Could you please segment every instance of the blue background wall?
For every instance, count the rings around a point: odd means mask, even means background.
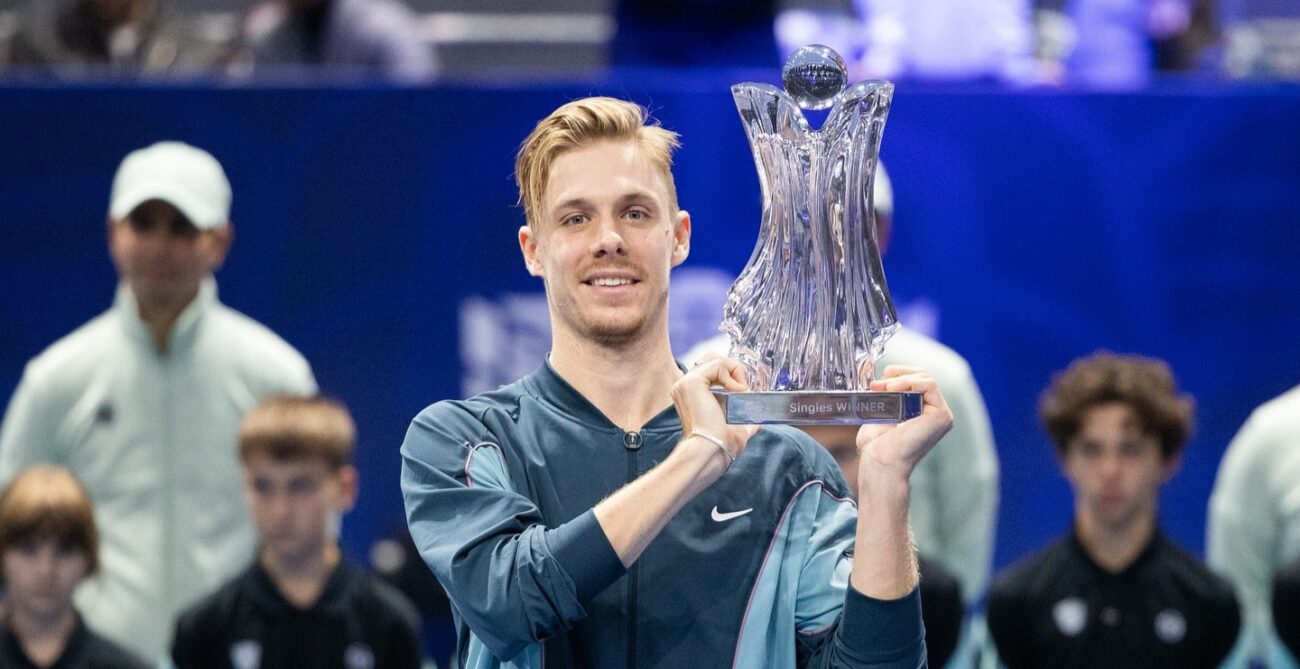
[[[355,88],[83,87],[0,87],[0,399],[13,391],[25,360],[108,305],[115,281],[105,250],[103,223],[112,173],[124,153],[159,139],[181,139],[209,149],[224,163],[234,185],[235,248],[218,278],[223,300],[277,330],[311,360],[324,391],[351,405],[360,427],[363,499],[345,525],[345,545],[357,556],[375,539],[402,527],[397,450],[409,418],[430,402],[462,392],[458,315],[465,300],[541,291],[519,262],[514,231],[521,221],[511,176],[514,149],[536,120],[569,98],[596,93],[626,96],[644,104],[685,139],[676,168],[680,199],[697,226],[689,265],[738,272],[752,249],[759,218],[758,183],[727,87],[746,73],[701,73],[687,79],[644,72],[596,82],[520,87]],[[1002,565],[1068,527],[1070,496],[1035,419],[1035,398],[1054,370],[1099,347],[1164,357],[1199,403],[1200,426],[1181,473],[1163,493],[1163,521],[1177,541],[1201,551],[1206,501],[1222,450],[1252,407],[1300,382],[1300,88],[1175,88],[1125,95],[901,87],[897,94],[881,151],[894,179],[897,207],[895,239],[885,265],[899,303],[928,303],[938,310],[938,336],[969,358],[988,400],[1002,461],[1002,507],[996,563]]]

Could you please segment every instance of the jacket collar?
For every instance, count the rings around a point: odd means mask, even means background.
[[[1077,526],[1072,526],[1069,537],[1069,541],[1073,552],[1099,576],[1119,580],[1130,579],[1144,568],[1162,548],[1167,541],[1158,524],[1147,544],[1132,562],[1117,572],[1111,572],[1104,568],[1095,561],[1084,546],[1078,532]]]
[[[203,280],[196,296],[184,309],[173,325],[169,339],[169,346],[172,351],[185,349],[192,345],[200,322],[218,301],[215,279],[210,276]],[[126,282],[119,282],[116,292],[112,311],[116,313],[130,336],[145,343],[151,348],[155,346],[152,333],[140,316],[135,296]]]
[[[300,614],[304,615],[314,613],[329,615],[346,615],[348,608],[347,592],[355,576],[352,566],[344,557],[329,575],[316,602],[306,609],[296,607],[286,599],[267,571],[255,559],[248,569],[245,583],[249,593],[260,608],[268,612],[280,615]]]
[[[531,395],[561,413],[568,415],[577,421],[595,428],[617,431],[623,431],[607,417],[592,403],[557,373],[551,364],[548,356],[540,368],[523,379],[524,385]],[[641,431],[681,431],[681,425],[674,406],[670,406],[641,426]]]

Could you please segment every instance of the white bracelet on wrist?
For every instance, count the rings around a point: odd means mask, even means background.
[[[731,468],[736,459],[736,455],[728,448],[723,440],[711,434],[695,428],[687,437],[692,437],[697,436],[706,440],[716,445],[723,453],[727,459],[727,471]]]

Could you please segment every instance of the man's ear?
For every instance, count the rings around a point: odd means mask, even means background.
[[[1161,481],[1162,485],[1170,480],[1181,469],[1182,454],[1178,453],[1165,459],[1163,465],[1162,479]]]
[[[213,229],[207,232],[212,236],[212,255],[211,259],[212,267],[212,271],[219,269],[224,263],[232,246],[235,232],[233,221],[229,221],[223,226]]]
[[[345,465],[338,470],[336,474],[340,488],[340,513],[346,513],[353,508],[357,499],[359,491],[359,475],[357,469],[351,465]]]
[[[537,240],[529,225],[524,225],[519,228],[518,235],[518,239],[522,256],[524,260],[526,268],[530,275],[537,277],[543,277],[543,271],[537,256]]]
[[[689,255],[690,248],[691,222],[689,213],[685,210],[679,210],[673,227],[674,245],[672,256],[672,266],[676,267],[686,260]]]

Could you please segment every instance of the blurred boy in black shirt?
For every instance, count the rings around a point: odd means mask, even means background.
[[[73,590],[99,567],[98,538],[90,497],[84,487],[64,468],[40,464],[19,474],[0,496],[0,593],[4,593],[0,634],[0,669],[32,669],[48,667],[60,669],[145,669],[146,663],[88,628],[73,606]]]
[[[1041,400],[1040,415],[1054,442],[1062,470],[1075,491],[1074,531],[1045,549],[1009,567],[995,578],[988,604],[988,628],[1003,663],[1010,669],[1030,667],[1121,669],[1127,667],[1216,667],[1228,656],[1238,635],[1240,620],[1237,602],[1229,585],[1163,536],[1157,524],[1157,493],[1176,471],[1193,425],[1193,401],[1178,393],[1172,373],[1162,361],[1103,353],[1078,360],[1056,378]]]
[[[279,397],[267,401],[246,415],[240,430],[240,456],[243,464],[245,492],[259,538],[258,556],[250,568],[180,617],[172,653],[177,669],[310,667],[318,669],[415,669],[421,665],[418,617],[413,606],[392,587],[343,560],[337,540],[337,520],[356,501],[358,473],[349,463],[356,434],[352,419],[340,404],[317,398]]]

